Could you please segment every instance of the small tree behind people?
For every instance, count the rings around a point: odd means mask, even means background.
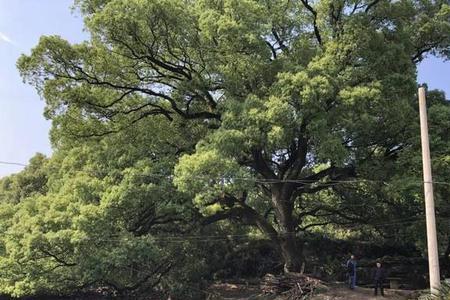
[[[347,268],[348,279],[349,283],[349,288],[351,289],[355,289],[356,283],[356,261],[354,255],[351,255],[349,260],[348,260],[346,264]]]

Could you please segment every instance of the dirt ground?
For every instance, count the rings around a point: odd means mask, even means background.
[[[379,300],[383,299],[392,300],[410,300],[417,299],[418,295],[418,292],[412,291],[385,289],[385,297],[377,296],[376,298],[373,294],[373,289],[362,288],[358,287],[354,290],[351,290],[341,285],[328,286],[328,289],[313,297],[312,300]],[[262,295],[258,287],[239,284],[216,284],[211,286],[209,290],[210,296],[209,300],[285,300],[286,298],[282,296]]]
[[[251,285],[222,283],[224,284],[215,284],[210,287],[208,291],[210,295],[209,300],[229,299],[232,300],[242,300],[259,299],[257,297],[260,293],[259,287]]]
[[[378,300],[382,299],[401,300],[408,300],[417,299],[418,295],[418,292],[414,291],[399,290],[385,289],[385,297],[380,296],[382,295],[374,296],[373,289],[362,288],[358,287],[354,290],[351,290],[346,287],[338,286],[333,286],[326,292],[313,297],[312,300]]]

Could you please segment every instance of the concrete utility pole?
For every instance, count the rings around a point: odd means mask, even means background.
[[[420,87],[418,91],[419,99],[420,122],[421,130],[422,157],[423,163],[424,192],[425,198],[426,221],[427,233],[428,260],[429,266],[430,287],[431,293],[437,293],[440,286],[440,278],[439,263],[437,239],[436,229],[435,210],[433,195],[433,189],[429,143],[427,117],[425,87]]]

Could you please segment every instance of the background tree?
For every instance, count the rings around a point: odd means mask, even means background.
[[[450,113],[450,101],[446,99],[443,91],[428,91],[427,98],[427,108],[430,122],[429,124],[430,144],[432,159],[433,183],[437,218],[438,230],[439,252],[443,259],[441,261],[444,265],[442,269],[445,273],[450,263],[449,222],[448,224],[450,206],[449,199],[450,186],[448,179],[450,175],[449,161],[450,149],[449,141],[450,125],[449,119]],[[410,199],[410,203],[403,201],[404,205],[415,203],[419,209],[421,216],[424,215],[423,190],[423,185],[414,182],[423,180],[421,152],[420,133],[419,124],[415,124],[416,129],[411,132],[411,137],[407,143],[408,146],[402,152],[397,163],[397,175],[394,184],[399,187],[396,195],[407,195],[402,199]],[[416,232],[422,232],[423,234],[416,236],[415,241],[421,249],[425,249],[426,243],[426,238],[424,222],[413,224],[409,234]]]
[[[192,207],[190,199],[175,189],[170,178],[179,139],[176,134],[171,134],[170,145],[153,130],[149,130],[153,125],[159,127],[166,121],[155,118],[127,131],[100,139],[77,141],[59,148],[49,160],[39,154],[32,158],[28,167],[19,174],[0,180],[0,292],[14,296],[47,295],[69,295],[101,288],[110,295],[139,299],[143,295],[149,297],[154,293],[157,300],[170,293],[173,298],[183,294],[182,299],[198,299],[203,295],[200,290],[204,275],[208,276],[208,267],[203,260],[210,246],[191,238],[181,239],[180,234],[186,232],[193,236],[200,234],[192,229],[198,214]]]
[[[376,154],[393,155],[402,149],[398,137],[408,126],[414,112],[408,104],[416,89],[416,64],[429,52],[445,56],[449,53],[450,8],[447,1],[326,1],[249,1],[232,0],[212,1],[151,0],[107,1],[80,0],[76,2],[84,15],[86,27],[92,36],[89,41],[74,46],[59,37],[43,37],[30,56],[22,56],[17,64],[25,80],[35,85],[46,101],[46,116],[52,119],[55,130],[77,137],[100,136],[131,128],[151,116],[163,116],[168,133],[184,132],[186,125],[195,132],[178,154],[185,153],[175,167],[176,183],[180,190],[191,194],[195,204],[207,218],[204,223],[225,219],[236,219],[257,227],[279,247],[287,271],[299,271],[302,263],[301,244],[294,236],[305,216],[315,212],[302,210],[305,201],[316,202],[321,199],[311,196],[327,190],[338,181],[369,177],[371,173],[362,167]]]
[[[371,173],[366,176],[371,179],[363,182],[349,182],[337,184],[332,187],[333,193],[326,191],[320,194],[322,201],[318,203],[312,203],[306,208],[313,211],[320,210],[314,217],[309,217],[304,226],[311,228],[313,232],[317,232],[336,239],[344,237],[351,240],[365,241],[380,245],[387,244],[396,245],[400,248],[408,249],[408,254],[417,256],[421,254],[426,258],[426,234],[421,147],[420,128],[418,113],[417,97],[413,98],[410,105],[415,108],[415,116],[406,131],[399,136],[398,145],[402,150],[389,155],[381,151],[375,151],[370,161],[366,163],[365,169]],[[442,270],[446,274],[449,259],[448,236],[448,217],[449,211],[448,194],[450,185],[448,181],[448,163],[449,147],[448,142],[449,119],[450,113],[449,108],[450,102],[446,100],[443,92],[437,91],[427,91],[427,97],[430,141],[432,160],[435,202],[437,215],[439,250],[441,257]]]

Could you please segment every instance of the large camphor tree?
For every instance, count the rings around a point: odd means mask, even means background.
[[[416,95],[416,65],[429,53],[448,57],[450,41],[450,8],[448,1],[416,0],[320,0],[77,0],[76,5],[84,15],[86,29],[90,35],[89,41],[73,45],[58,36],[43,37],[31,53],[20,58],[18,66],[25,80],[35,85],[46,102],[46,116],[53,120],[53,134],[61,133],[73,137],[101,136],[128,129],[155,116],[162,116],[168,120],[168,135],[175,129],[182,131],[188,126],[197,133],[178,152],[174,181],[180,190],[191,194],[194,203],[204,216],[204,224],[226,219],[238,220],[247,225],[257,226],[279,248],[287,271],[299,271],[302,264],[302,243],[297,234],[309,216],[339,212],[321,204],[321,192],[333,193],[338,182],[372,178],[365,162],[392,156],[402,149],[401,137],[415,115],[411,102]]]

